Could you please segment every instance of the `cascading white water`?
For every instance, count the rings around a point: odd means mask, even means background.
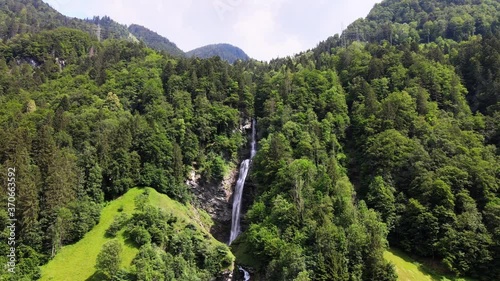
[[[254,119],[252,122],[252,136],[251,147],[251,151],[250,160],[251,158],[252,160],[256,153],[256,122]]]
[[[239,270],[243,272],[244,274],[244,280],[246,281],[250,280],[250,276],[249,272],[245,270],[245,269],[240,266],[238,266]]]
[[[236,239],[240,232],[240,221],[241,201],[243,193],[244,184],[247,176],[250,164],[250,159],[246,159],[241,163],[238,181],[235,187],[235,191],[233,197],[232,223],[230,236],[229,243],[230,244]]]
[[[235,191],[233,197],[232,223],[230,236],[229,243],[230,244],[237,238],[240,233],[240,222],[241,202],[245,181],[250,167],[250,163],[252,159],[256,153],[256,123],[254,119],[252,122],[252,135],[251,146],[250,159],[246,159],[241,163],[238,181],[235,187]]]
[[[240,166],[239,177],[235,189],[233,196],[233,200],[232,221],[229,243],[230,244],[237,238],[240,233],[240,221],[241,203],[245,181],[249,170],[252,158],[256,155],[256,123],[254,119],[252,122],[252,134],[251,147],[250,158],[243,161]],[[250,273],[240,266],[238,266],[239,270],[244,273],[244,280],[246,281],[250,280]]]

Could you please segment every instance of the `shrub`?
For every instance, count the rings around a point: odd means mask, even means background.
[[[140,226],[135,226],[129,231],[129,235],[130,239],[131,239],[140,246],[144,245],[151,242],[151,236],[150,234],[144,227]]]
[[[95,266],[97,271],[101,272],[109,278],[113,277],[120,269],[121,256],[122,252],[122,247],[120,243],[115,239],[113,239],[104,244],[100,252],[97,257],[97,261]]]
[[[115,216],[113,223],[110,226],[106,231],[106,235],[110,237],[115,237],[118,232],[119,231],[124,227],[129,220],[129,216],[128,215],[124,213],[120,213],[119,215]]]

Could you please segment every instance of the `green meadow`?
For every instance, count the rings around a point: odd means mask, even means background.
[[[135,197],[143,193],[145,189],[135,188],[130,190],[125,194],[117,199],[110,202],[103,208],[99,223],[77,243],[63,247],[51,261],[41,268],[41,281],[83,281],[100,280],[94,267],[96,259],[103,245],[112,238],[106,237],[105,233],[113,221],[115,216],[121,212],[129,214],[134,213],[135,205],[134,201]],[[149,203],[162,209],[176,216],[179,220],[175,227],[181,228],[188,224],[194,225],[199,229],[209,235],[209,229],[212,223],[210,217],[205,213],[196,209],[190,205],[185,206],[163,194],[160,194],[153,189],[149,188]],[[139,250],[134,244],[127,241],[122,229],[116,237],[122,245],[122,267],[126,269],[130,269],[132,261]],[[219,243],[213,239],[213,243]]]
[[[390,249],[384,253],[384,258],[389,261],[395,266],[399,281],[474,281],[473,279],[463,278],[456,278],[448,276],[435,273],[435,271],[413,259],[404,253],[396,249]]]

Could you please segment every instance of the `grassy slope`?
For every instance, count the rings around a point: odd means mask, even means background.
[[[166,211],[173,214],[176,217],[182,220],[181,226],[183,226],[189,222],[195,221],[194,225],[200,230],[206,234],[211,235],[209,231],[213,223],[209,215],[204,212],[199,210],[188,204],[187,206],[180,203],[168,197],[168,196],[157,193],[154,189],[150,189],[150,193],[149,197],[150,201],[153,206],[157,206]]]
[[[426,267],[420,264],[411,258],[407,255],[400,251],[395,249],[390,249],[384,253],[384,258],[394,264],[400,281],[441,281],[445,280],[462,281],[473,281],[472,279],[462,278],[455,278],[448,276],[444,276],[436,274]]]
[[[102,210],[99,224],[97,225],[78,242],[74,244],[63,247],[55,257],[46,265],[41,268],[42,272],[42,276],[40,280],[69,280],[68,277],[72,280],[86,280],[92,276],[95,272],[94,266],[97,256],[101,249],[102,245],[110,239],[105,236],[105,231],[111,224],[120,207],[123,206],[123,212],[131,214],[135,207],[134,198],[142,192],[140,189],[132,189],[120,198],[111,202]],[[135,247],[125,243],[124,239],[122,235],[117,236],[123,247],[123,255],[122,266],[128,267],[138,251]]]
[[[41,268],[42,274],[41,281],[63,281],[70,280],[75,281],[96,280],[94,265],[98,254],[103,246],[110,238],[105,237],[105,231],[110,226],[120,207],[124,207],[122,212],[132,214],[135,207],[134,201],[135,197],[143,192],[143,189],[135,188],[130,190],[121,197],[111,202],[102,210],[100,222],[76,244],[65,246],[58,253],[53,260]],[[153,206],[157,206],[171,213],[183,221],[177,226],[180,227],[190,222],[208,235],[211,221],[208,215],[198,211],[191,206],[185,206],[171,199],[168,196],[157,193],[154,189],[149,189],[150,193],[149,198],[150,202]],[[129,268],[133,259],[138,252],[137,248],[129,243],[124,243],[123,230],[118,233],[117,237],[123,246],[122,267]],[[213,238],[212,243],[218,243]]]

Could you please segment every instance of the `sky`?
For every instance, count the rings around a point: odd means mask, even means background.
[[[313,48],[320,42],[337,33],[355,20],[366,16],[375,3],[381,0],[43,0],[63,14],[71,17],[84,18],[107,15],[119,23],[129,25],[133,23],[142,25],[169,39],[185,52],[208,44],[227,43],[240,47],[252,58],[268,61],[274,58],[289,56]]]

